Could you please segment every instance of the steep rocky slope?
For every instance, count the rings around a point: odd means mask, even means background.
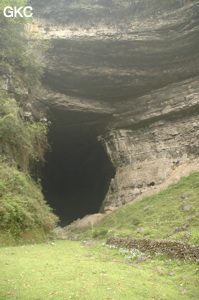
[[[168,179],[177,168],[183,164],[189,164],[198,158],[199,150],[199,28],[199,1],[131,0],[122,1],[116,0],[105,1],[83,0],[70,1],[66,0],[52,1],[30,0],[31,4],[34,8],[34,23],[27,30],[39,32],[44,38],[51,40],[51,47],[45,59],[47,64],[42,88],[34,97],[34,108],[51,120],[53,128],[51,139],[55,149],[59,138],[67,140],[60,147],[64,153],[60,158],[60,165],[65,164],[73,170],[67,176],[76,172],[78,166],[85,160],[88,166],[83,177],[87,175],[90,168],[96,177],[92,185],[97,187],[90,197],[89,203],[94,202],[102,186],[103,191],[93,212],[97,212],[103,200],[102,210],[107,206],[119,206],[135,199],[137,196]],[[111,162],[109,168],[105,157],[101,160],[103,167],[99,174],[91,158],[97,153],[94,146],[92,154],[86,148],[93,140],[98,140],[99,147],[103,146]],[[72,138],[80,141],[79,136],[83,137],[81,145],[71,139]],[[98,176],[107,178],[103,184]],[[66,146],[68,139],[71,146]],[[55,157],[53,164],[56,170]],[[75,178],[71,186],[75,186]],[[61,152],[57,151],[56,158]],[[48,189],[48,183],[44,186]]]

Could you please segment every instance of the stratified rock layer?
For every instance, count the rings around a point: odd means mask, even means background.
[[[51,0],[31,0],[34,9],[35,23],[28,29],[40,32],[44,38],[52,40],[52,46],[45,59],[47,65],[42,89],[35,97],[35,107],[38,107],[52,119],[53,111],[57,110],[68,113],[76,111],[80,113],[78,120],[70,120],[70,122],[97,128],[99,139],[103,144],[115,169],[116,173],[110,184],[109,190],[102,206],[102,211],[107,206],[119,206],[134,200],[139,195],[147,192],[161,184],[183,165],[192,165],[199,155],[199,27],[199,1],[171,0],[131,0],[121,1],[117,0],[103,1],[79,0],[75,1],[61,0],[55,2]]]
[[[188,164],[199,157],[199,93],[198,78],[197,78],[169,86],[137,99],[133,103],[129,103],[129,112],[123,111],[117,118],[115,125],[116,128],[110,131],[106,136],[102,137],[104,143],[107,151],[114,165],[117,169],[117,173],[111,183],[108,194],[105,200],[105,205],[115,206],[121,206],[134,199],[142,193],[162,183],[183,164]]]
[[[199,1],[131,0],[123,1],[119,0],[105,1],[82,0],[72,1],[67,0],[63,1],[31,0],[34,10],[35,22],[31,30],[38,30],[44,37],[52,40],[52,47],[47,58],[47,65],[45,83],[55,91],[78,97],[94,99],[111,103],[120,102],[143,95],[153,90],[167,85],[171,83],[189,78],[198,74],[199,64],[199,45],[198,41],[199,21]]]

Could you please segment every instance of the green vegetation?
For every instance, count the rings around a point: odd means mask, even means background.
[[[48,147],[47,134],[48,124],[40,122],[36,123],[24,122],[20,115],[20,107],[14,98],[10,98],[6,92],[0,92],[0,245],[44,240],[46,235],[56,224],[58,218],[52,214],[51,210],[44,200],[41,191],[41,187],[33,181],[29,174],[36,178],[35,170],[35,166],[43,161],[45,151]]]
[[[0,245],[12,244],[45,240],[47,234],[56,224],[58,220],[44,200],[41,191],[41,187],[32,179],[39,180],[37,171],[44,159],[45,151],[49,149],[47,134],[49,124],[45,122],[25,121],[23,114],[23,108],[30,104],[33,90],[39,85],[43,69],[42,55],[46,48],[48,43],[29,33],[25,29],[25,24],[30,21],[28,18],[5,18],[2,13],[4,6],[25,6],[28,1],[22,0],[1,0],[0,7],[0,116]]]
[[[194,244],[199,244],[198,222],[199,218],[199,172],[193,172],[190,176],[182,178],[178,183],[172,185],[166,189],[150,197],[146,197],[141,201],[127,206],[107,216],[103,221],[92,228],[87,229],[82,233],[80,228],[76,228],[75,223],[71,235],[77,233],[84,238],[100,238],[105,239],[111,236],[127,236],[139,238],[162,238],[178,240],[182,240]],[[175,228],[183,226],[185,224],[189,225],[183,230],[175,230]]]
[[[0,7],[0,154],[0,246],[5,246],[0,248],[0,300],[9,298],[23,300],[61,299],[65,300],[74,299],[84,300],[121,299],[134,299],[138,300],[153,299],[159,300],[198,299],[198,272],[197,263],[191,261],[173,260],[163,256],[150,257],[134,249],[129,250],[112,248],[87,239],[105,239],[111,236],[120,236],[160,238],[183,240],[193,244],[199,244],[198,226],[199,206],[199,172],[193,174],[154,196],[144,198],[141,202],[129,205],[109,215],[99,224],[91,228],[83,229],[78,228],[75,223],[70,235],[77,235],[81,238],[87,238],[86,242],[58,241],[47,244],[24,245],[30,243],[41,242],[47,239],[48,235],[55,226],[58,219],[44,200],[35,170],[44,160],[45,151],[49,148],[47,138],[48,124],[43,122],[25,121],[23,117],[23,107],[30,101],[32,93],[39,84],[43,71],[42,53],[48,47],[47,43],[24,31],[24,25],[29,21],[25,18],[7,19],[2,16],[2,10],[4,6],[26,6],[26,0],[1,0]]]
[[[57,219],[52,213],[50,208],[48,207],[43,199],[43,196],[37,184],[31,179],[29,175],[19,171],[14,167],[9,166],[5,163],[1,163],[0,166],[0,228],[0,245],[25,242],[27,240],[33,241],[42,239],[45,233],[50,231],[55,226]],[[35,236],[39,234],[39,238]]]
[[[38,299],[43,300],[47,299],[80,300],[103,300],[108,299],[127,300],[131,299],[142,300],[148,299],[169,300],[180,300],[197,299],[198,295],[198,272],[196,263],[174,260],[169,260],[164,257],[157,257],[140,262],[133,258],[122,249],[110,249],[102,245],[91,242],[84,243],[69,241],[58,241],[51,244],[30,245],[21,247],[16,247],[0,248],[0,262],[1,266],[0,273],[0,299],[8,299],[33,300]]]
[[[23,170],[26,171],[30,168],[32,164],[37,161],[44,161],[44,155],[45,151],[49,148],[47,137],[48,123],[38,122],[36,123],[24,122],[20,116],[20,109],[18,104],[15,99],[9,97],[5,92],[3,93],[0,92],[0,150],[1,160],[6,160],[10,162],[14,163]]]

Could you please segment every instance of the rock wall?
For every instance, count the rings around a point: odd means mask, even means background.
[[[57,93],[57,98],[63,94],[72,96],[83,100],[88,99],[92,101],[97,100],[102,103],[106,102],[111,106],[118,108],[130,98],[133,102],[136,97],[143,95],[172,83],[197,76],[199,68],[199,45],[198,41],[199,23],[199,0],[124,0],[111,0],[107,1],[101,0],[59,0],[55,1],[51,0],[29,0],[34,9],[34,22],[28,29],[38,33],[45,39],[51,39],[51,48],[46,56],[46,70],[44,78],[45,86]]]
[[[139,250],[143,252],[147,252],[151,253],[162,254],[166,255],[172,258],[177,258],[197,260],[199,259],[199,245],[190,245],[186,243],[179,241],[165,240],[143,239],[129,239],[131,240],[124,238],[110,238],[107,242],[107,244],[112,245],[114,245],[118,247],[122,247],[130,249],[134,248]]]
[[[155,191],[186,165],[191,169],[199,169],[199,140],[199,27],[199,0],[113,0],[109,1],[99,0],[56,0],[30,0],[34,8],[34,22],[27,30],[38,32],[45,39],[51,39],[51,47],[45,57],[46,65],[42,88],[34,96],[34,105],[38,104],[40,110],[49,111],[48,115],[52,116],[55,110],[59,111],[65,124],[69,118],[69,125],[79,123],[81,127],[86,125],[85,117],[90,113],[85,130],[95,127],[101,141],[115,169],[116,174],[112,180],[107,194],[101,208],[101,212],[105,212],[107,207],[117,207],[136,200],[143,195]],[[70,112],[79,112],[78,120],[70,116]]]
[[[196,78],[173,85],[137,99],[132,105],[129,104],[128,112],[124,112],[116,117],[115,125],[115,129],[108,132],[107,135],[101,138],[113,164],[116,169],[116,174],[112,181],[106,198],[103,204],[102,208],[108,206],[120,206],[134,200],[139,195],[148,192],[165,181],[182,165],[186,163],[188,164],[199,158],[199,118],[198,114],[199,108],[199,93],[198,78]]]

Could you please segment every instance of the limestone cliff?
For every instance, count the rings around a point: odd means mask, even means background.
[[[161,184],[179,170],[181,172],[179,166],[183,165],[184,167],[193,163],[192,168],[199,169],[199,165],[197,159],[199,155],[199,85],[198,87],[199,77],[195,77],[186,81],[171,85],[136,99],[131,104],[129,101],[128,111],[123,110],[113,123],[113,129],[108,132],[102,139],[112,161],[117,170],[115,177],[112,181],[104,205],[115,206],[120,206],[134,199],[141,194],[151,192],[151,189],[156,191],[156,186]]]
[[[183,0],[124,0],[112,0],[108,1],[98,0],[55,0],[30,0],[31,4],[34,8],[34,22],[28,30],[39,32],[44,38],[51,40],[51,47],[45,59],[47,64],[42,88],[34,97],[34,106],[49,118],[58,122],[61,127],[70,125],[71,130],[84,125],[88,133],[96,129],[95,135],[102,144],[109,156],[115,171],[103,203],[102,209],[107,206],[120,206],[135,199],[139,195],[161,184],[170,177],[179,166],[193,163],[199,155],[199,1]],[[74,119],[74,113],[78,113],[78,117]]]

